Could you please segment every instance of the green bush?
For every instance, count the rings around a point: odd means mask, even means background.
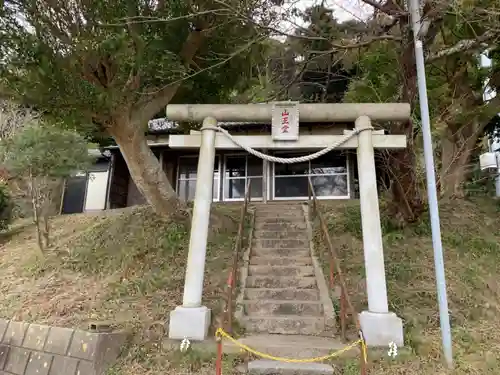
[[[0,230],[4,230],[7,229],[12,220],[13,206],[10,194],[7,186],[3,184],[0,184]]]

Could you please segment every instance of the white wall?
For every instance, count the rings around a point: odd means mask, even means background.
[[[85,211],[105,210],[106,195],[109,171],[104,171],[102,172],[91,172],[89,173],[87,189],[84,208],[84,212]]]

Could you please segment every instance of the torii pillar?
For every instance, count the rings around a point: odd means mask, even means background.
[[[299,104],[300,121],[305,122],[355,122],[356,129],[362,130],[355,141],[357,150],[363,242],[368,301],[368,310],[359,314],[361,326],[368,346],[386,346],[391,342],[403,346],[403,331],[402,320],[388,309],[388,303],[375,166],[374,153],[374,135],[372,134],[371,121],[407,121],[410,115],[410,105],[397,104]],[[210,310],[202,304],[202,292],[212,193],[213,169],[216,146],[220,135],[211,129],[202,130],[198,170],[186,275],[184,287],[183,304],[170,313],[169,338],[176,339],[204,340],[207,336],[211,314]],[[205,126],[216,126],[217,121],[247,121],[271,123],[273,104],[249,104],[247,105],[169,105],[166,110],[167,118],[173,121],[182,121],[203,122]],[[199,140],[199,136],[178,135],[181,140]],[[267,142],[266,147],[274,145]],[[383,137],[398,137],[389,135]]]

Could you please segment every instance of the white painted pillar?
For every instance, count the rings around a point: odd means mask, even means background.
[[[206,251],[209,227],[210,212],[213,196],[213,184],[215,153],[215,130],[202,130],[202,138],[198,162],[196,188],[193,209],[189,248],[183,299],[183,307],[197,307],[201,306],[202,292],[204,275]],[[206,118],[203,123],[204,126],[217,126],[217,121],[213,118]]]
[[[363,241],[369,311],[373,312],[384,313],[388,312],[387,290],[386,286],[384,260],[381,227],[378,196],[374,152],[372,140],[372,130],[364,130],[358,136],[357,160],[358,164],[359,184]],[[357,129],[362,129],[371,128],[371,123],[370,118],[363,116],[357,119],[355,124]]]
[[[170,313],[169,338],[178,339],[205,340],[210,323],[210,310],[201,305],[202,299],[203,285],[211,206],[213,197],[213,184],[215,153],[215,141],[216,131],[209,129],[202,130],[202,138],[198,163],[196,187],[190,236],[189,251],[187,263],[182,306],[178,307]],[[217,120],[209,116],[203,122],[203,126],[217,127]]]
[[[368,346],[386,346],[392,341],[399,346],[403,345],[403,334],[402,321],[394,313],[390,313],[388,309],[388,303],[381,226],[378,196],[374,152],[372,137],[371,122],[370,118],[366,116],[360,116],[355,123],[356,129],[371,129],[362,131],[358,136],[357,160],[358,166],[359,184],[364,257],[368,303],[368,311],[363,311],[360,315],[361,327]]]

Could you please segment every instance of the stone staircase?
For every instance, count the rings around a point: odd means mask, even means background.
[[[242,304],[243,308],[242,322],[247,332],[273,334],[331,336],[335,326],[332,306],[329,296],[321,296],[318,283],[324,283],[324,277],[318,265],[314,265],[310,245],[310,239],[303,204],[278,204],[256,205],[254,234]],[[324,316],[327,309],[330,316]]]
[[[274,356],[292,358],[309,358],[328,354],[342,346],[339,341],[333,339],[335,332],[335,314],[322,270],[312,252],[311,243],[311,230],[306,219],[306,208],[302,203],[284,203],[255,204],[255,221],[251,248],[243,274],[243,287],[238,318],[246,332],[246,336],[239,341],[253,348]],[[333,374],[333,369],[330,365],[314,363],[300,364],[286,363],[264,360],[258,360],[249,362],[245,370],[251,374]]]
[[[255,205],[255,225],[248,267],[248,275],[244,286],[242,322],[247,332],[272,334],[332,336],[334,324],[333,308],[327,291],[325,296],[321,296],[319,284],[324,284],[324,277],[318,265],[314,264],[310,246],[310,237],[303,204],[279,204]],[[325,310],[328,310],[329,316],[325,316]]]

